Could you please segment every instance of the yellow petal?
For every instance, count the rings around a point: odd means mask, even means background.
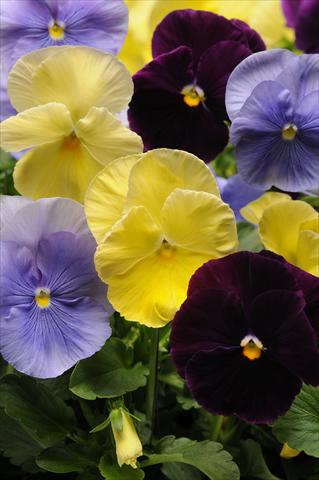
[[[277,192],[267,192],[255,200],[249,203],[244,207],[240,211],[241,215],[248,221],[254,224],[258,224],[266,208],[275,203],[282,201],[292,200],[289,195]]]
[[[155,219],[160,222],[161,210],[166,199],[172,191],[178,188],[207,192],[219,196],[219,191],[214,176],[204,162],[193,155],[183,151],[167,149],[163,148],[150,151],[144,154],[141,159],[132,169],[129,179],[129,189],[127,197],[127,207],[137,205],[141,205],[145,206]]]
[[[73,129],[73,125],[70,113],[64,105],[60,103],[49,103],[47,104],[31,108],[9,118],[1,123],[0,129],[1,135],[1,147],[6,150],[11,151],[19,151],[23,149],[46,144],[57,141],[69,135]]]
[[[111,228],[113,224],[119,220],[122,215],[128,188],[128,180],[130,172],[133,166],[140,160],[141,155],[139,154],[117,159],[100,171],[92,181],[88,188],[85,200],[85,211],[89,227],[98,243],[102,240]]]
[[[290,447],[287,443],[284,443],[280,453],[280,457],[287,459],[290,459],[295,457],[299,455],[301,452],[295,449]]]
[[[202,264],[209,260],[211,256],[191,252],[177,248],[171,257],[162,256],[162,249],[139,262],[125,274],[112,277],[109,280],[108,297],[114,308],[129,321],[135,321],[153,327],[160,327],[172,320],[176,312],[186,297],[188,284],[191,276]]]
[[[101,165],[82,147],[80,142],[73,144],[67,138],[66,141],[62,141],[38,147],[26,153],[17,163],[14,172],[14,180],[16,189],[22,194],[33,199],[37,199],[43,197],[53,197],[57,196],[68,197],[83,203],[85,192],[90,181],[96,174],[101,169]]]
[[[300,268],[315,276],[319,277],[319,234],[314,231],[307,231],[305,230],[300,232],[299,240],[297,249],[296,258],[296,265]]]
[[[92,107],[84,118],[78,121],[75,127],[75,131],[77,136],[93,157],[102,164],[106,164],[120,157],[128,155],[142,152],[143,148],[143,144],[141,138],[136,134],[127,128],[125,128],[121,122],[105,108]]]
[[[315,217],[311,220],[306,221],[301,224],[301,230],[309,230],[315,232],[319,234],[319,215],[317,215],[316,219]]]
[[[235,252],[237,245],[237,237],[236,224],[233,212],[222,200],[214,195],[204,192],[198,192],[187,190],[176,189],[169,196],[165,202],[162,211],[162,222],[163,230],[166,240],[173,245],[179,246],[189,250],[207,254],[212,258],[217,258]]]
[[[289,200],[276,203],[270,206],[265,210],[263,215],[259,224],[259,229],[262,242],[266,248],[282,256],[291,263],[296,265],[297,259],[297,251],[300,233],[300,229],[303,222],[317,218],[317,213],[307,202]]]
[[[160,248],[162,241],[162,236],[157,226],[153,221],[150,215],[144,207],[132,207],[130,211],[119,220],[113,227],[110,233],[98,247],[95,256],[95,265],[100,277],[107,283],[110,277],[118,274],[122,274],[134,266],[137,262],[153,253]]]
[[[62,49],[56,54],[45,59],[36,70],[32,79],[33,93],[39,103],[47,103],[53,101],[64,103],[69,109],[74,120],[78,120],[86,115],[92,106],[105,107],[112,113],[118,113],[126,107],[133,93],[133,83],[128,71],[118,59],[110,54],[84,46],[73,46],[66,49]]]
[[[60,47],[54,46],[33,51],[24,56],[17,61],[10,72],[8,79],[8,95],[13,106],[19,112],[38,105],[38,103],[34,96],[34,93],[32,87],[32,78],[35,71],[44,59],[55,54],[61,49],[70,48],[67,46]]]

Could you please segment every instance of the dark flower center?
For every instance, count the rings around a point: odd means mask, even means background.
[[[182,89],[181,94],[183,95],[183,99],[186,104],[190,107],[197,107],[200,103],[205,101],[205,97],[204,92],[200,87],[193,85],[188,85]]]
[[[298,129],[296,125],[292,123],[285,124],[282,130],[282,139],[288,141],[290,141],[294,139],[298,131]]]

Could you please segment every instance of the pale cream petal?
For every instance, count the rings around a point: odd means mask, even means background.
[[[276,203],[270,206],[265,210],[263,215],[259,224],[259,230],[262,242],[265,248],[283,256],[286,260],[296,265],[298,244],[300,235],[301,227],[304,222],[317,218],[317,213],[308,203],[301,201],[293,201],[289,200]]]
[[[183,151],[167,149],[162,148],[150,151],[144,154],[140,162],[133,167],[129,180],[129,189],[127,197],[127,207],[135,205],[142,205],[146,207],[155,219],[159,221],[162,207],[166,199],[172,191],[177,188],[208,192],[219,196],[219,191],[214,177],[208,166],[204,162],[193,155]]]
[[[296,259],[296,265],[300,268],[315,276],[319,277],[319,233],[312,231],[301,231],[300,233],[297,250]]]
[[[128,71],[122,63],[115,57],[108,53],[84,46],[72,46],[67,49],[63,49],[55,55],[44,60],[34,73],[32,80],[33,93],[39,103],[47,103],[53,101],[64,103],[70,111],[74,121],[83,118],[92,106],[105,107],[112,113],[117,113],[126,107],[130,100],[133,92],[133,83]]]
[[[266,208],[273,204],[282,201],[287,201],[293,199],[287,194],[282,193],[278,192],[267,192],[262,195],[255,200],[249,203],[244,207],[240,211],[241,215],[248,221],[254,224],[258,224]]]
[[[108,279],[115,275],[122,274],[126,272],[142,259],[150,255],[160,248],[162,241],[162,236],[157,226],[153,221],[150,215],[144,207],[132,207],[129,212],[122,217],[113,227],[102,243],[98,246],[95,257],[95,264],[101,278],[107,283]]]
[[[5,150],[10,151],[19,151],[28,148],[43,145],[60,140],[65,137],[69,136],[73,129],[73,125],[70,113],[66,107],[60,103],[49,103],[47,104],[31,108],[22,112],[3,121],[0,126],[1,147]]]
[[[104,165],[118,158],[132,154],[141,153],[143,149],[143,144],[141,139],[138,135],[127,128],[112,114],[105,108],[92,107],[84,118],[78,121],[75,127],[75,133],[92,156],[98,161]]]
[[[125,274],[112,277],[109,280],[108,297],[114,308],[129,321],[135,321],[151,327],[160,327],[172,320],[176,312],[186,297],[189,280],[193,273],[204,263],[209,260],[210,256],[191,252],[177,248],[171,257],[162,256],[161,250],[139,262]]]
[[[32,87],[32,77],[35,71],[44,59],[55,54],[62,49],[70,48],[67,46],[60,47],[54,46],[33,51],[24,56],[17,61],[10,72],[8,79],[8,95],[13,106],[19,112],[38,105],[38,102],[34,95]]]
[[[162,211],[162,225],[165,238],[169,243],[189,250],[207,254],[212,258],[217,258],[232,253],[236,250],[238,243],[235,218],[232,210],[219,198],[214,195],[204,192],[176,189],[169,196],[165,202]]]
[[[122,158],[120,158],[114,161],[99,172],[89,185],[85,199],[85,212],[90,229],[98,243],[102,240],[109,231],[114,223],[118,221],[122,215],[128,188],[128,179],[132,168],[141,158],[142,154],[137,154]]]
[[[68,141],[61,141],[39,147],[26,153],[17,163],[14,172],[14,180],[16,189],[22,194],[34,199],[57,196],[68,197],[83,203],[85,194],[89,183],[91,180],[102,167],[87,151],[79,142],[74,145],[68,143]]]

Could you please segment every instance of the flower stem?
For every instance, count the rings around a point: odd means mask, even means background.
[[[158,364],[158,355],[159,333],[159,328],[150,328],[150,347],[149,370],[149,374],[147,387],[146,398],[146,419],[150,422],[151,426],[151,431],[153,432],[154,419],[156,402],[157,392],[157,386]]]
[[[223,416],[217,416],[213,419],[215,420],[214,425],[211,436],[211,440],[213,441],[217,441],[219,437],[220,431],[222,427],[224,418]]]

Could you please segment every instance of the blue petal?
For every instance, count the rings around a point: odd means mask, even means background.
[[[244,220],[240,213],[240,209],[247,205],[250,202],[256,199],[262,195],[266,191],[263,189],[254,187],[250,185],[241,178],[239,174],[236,174],[228,179],[222,188],[220,188],[221,192],[221,196],[222,200],[230,206],[234,212],[237,221]]]

